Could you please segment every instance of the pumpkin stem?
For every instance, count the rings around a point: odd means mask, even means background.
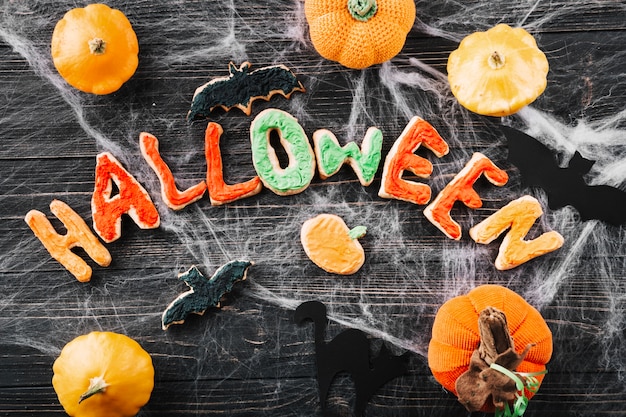
[[[505,64],[505,57],[497,51],[494,51],[490,56],[488,60],[490,67],[494,69],[498,69],[502,68]]]
[[[101,55],[105,53],[106,47],[106,42],[102,39],[98,38],[94,38],[89,41],[88,42],[90,52],[95,55]]]
[[[377,5],[376,0],[347,0],[347,6],[350,13],[353,18],[360,21],[365,22],[367,21],[375,15],[377,11]]]
[[[355,227],[349,231],[349,237],[354,240],[362,237],[366,234],[367,228],[364,226],[357,226]]]
[[[79,404],[83,401],[92,396],[96,394],[104,392],[108,386],[103,377],[99,376],[90,379],[90,384],[86,392],[81,395],[78,402]]]

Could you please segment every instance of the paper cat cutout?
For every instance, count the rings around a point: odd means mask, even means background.
[[[254,264],[248,261],[231,261],[220,267],[209,280],[203,275],[196,266],[192,266],[189,270],[179,275],[179,279],[183,281],[190,287],[189,291],[183,293],[170,303],[162,315],[162,327],[165,331],[170,325],[183,323],[186,318],[190,313],[201,315],[210,307],[220,307],[220,299],[227,293],[231,291],[234,284],[241,280],[245,280],[248,268]]]
[[[576,151],[566,168],[559,167],[552,151],[534,138],[518,130],[504,126],[500,127],[507,139],[509,151],[508,160],[518,168],[521,174],[523,185],[541,187],[547,194],[549,207],[554,210],[570,205],[577,209],[583,221],[594,219],[601,220],[614,225],[622,225],[626,220],[626,193],[617,188],[605,185],[591,186],[586,183],[583,176],[588,173],[595,161],[585,159]]]
[[[229,66],[229,76],[216,78],[196,89],[192,101],[191,108],[187,116],[188,120],[205,118],[216,108],[220,107],[226,111],[236,107],[242,110],[246,115],[250,115],[252,102],[258,99],[269,100],[274,94],[279,94],[288,99],[294,91],[304,92],[305,88],[289,68],[281,64],[265,67],[250,71],[251,63],[245,62],[238,68],[230,61]]]
[[[312,320],[314,324],[314,334],[316,353],[317,376],[319,388],[319,396],[321,405],[324,409],[332,381],[339,372],[348,372],[354,382],[356,394],[354,409],[355,416],[359,417],[363,415],[367,403],[376,391],[388,381],[407,372],[408,366],[408,353],[398,356],[392,355],[383,344],[377,356],[370,358],[370,343],[364,332],[357,329],[347,329],[330,341],[326,342],[324,337],[327,324],[326,306],[322,303],[317,301],[309,301],[300,305],[295,312],[295,322],[301,324],[308,320]]]

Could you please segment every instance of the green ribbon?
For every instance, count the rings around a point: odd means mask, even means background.
[[[512,410],[510,406],[507,402],[503,409],[496,409],[495,417],[521,417],[526,410],[529,400],[525,395],[525,389],[534,394],[539,390],[539,381],[536,377],[547,373],[547,370],[531,373],[515,373],[493,362],[489,367],[511,378],[515,382],[517,391],[516,395],[516,399],[513,404]]]

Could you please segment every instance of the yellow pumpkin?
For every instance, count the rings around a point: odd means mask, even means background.
[[[53,365],[53,374],[52,383],[61,404],[71,417],[134,417],[148,401],[154,386],[154,370],[151,357],[136,341],[124,335],[111,332],[93,332],[78,337],[66,344]]]
[[[450,54],[447,63],[448,80],[453,94],[462,106],[478,114],[497,117],[511,115],[535,100],[546,88],[549,65],[545,54],[539,49],[533,36],[522,28],[512,28],[505,24],[500,24],[484,32],[476,32],[464,38],[457,49]]]
[[[384,62],[392,58],[400,52],[415,21],[416,12],[414,0],[305,0],[305,14],[309,27],[311,40],[318,53],[325,58],[339,63],[349,68],[360,69]]]
[[[63,78],[72,86],[82,91],[97,94],[107,94],[117,91],[135,72],[138,66],[138,40],[130,22],[122,12],[103,4],[91,4],[83,8],[70,9],[56,25],[51,39],[51,53],[55,67]]]

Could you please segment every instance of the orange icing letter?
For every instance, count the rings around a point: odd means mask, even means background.
[[[140,185],[134,177],[125,170],[117,159],[107,152],[98,154],[95,175],[95,187],[91,202],[93,222],[94,229],[103,240],[108,243],[117,240],[121,235],[122,214],[128,214],[140,228],[145,229],[158,228],[160,221],[158,212],[146,190]],[[112,181],[116,183],[119,193],[112,197]]]
[[[208,187],[210,200],[212,205],[221,205],[243,198],[258,194],[262,188],[262,184],[258,175],[245,182],[233,185],[229,185],[224,182],[223,175],[223,168],[221,154],[219,147],[219,142],[223,129],[218,123],[210,122],[207,127],[205,134],[205,155],[207,163],[207,176],[206,180]]]
[[[149,166],[153,169],[160,181],[162,198],[166,205],[174,210],[179,210],[200,199],[206,190],[206,183],[203,181],[181,192],[177,188],[171,171],[166,163],[162,159],[158,149],[159,143],[156,137],[143,131],[140,135],[140,147],[143,155]]]
[[[393,198],[421,205],[427,204],[431,197],[431,190],[428,185],[406,180],[402,178],[404,171],[408,170],[419,177],[428,178],[432,172],[434,166],[426,159],[413,154],[422,144],[433,152],[438,158],[447,154],[449,150],[447,143],[443,140],[434,127],[424,120],[415,115],[409,122],[390,150],[385,160],[382,177],[382,182],[378,195],[383,198]]]
[[[556,231],[547,232],[530,241],[523,240],[534,223],[543,213],[540,203],[534,198],[530,196],[524,196],[511,202],[481,222],[470,229],[469,233],[473,240],[481,244],[489,244],[506,230],[510,228],[500,246],[498,255],[495,261],[495,265],[498,270],[505,270],[513,268],[529,260],[560,248],[564,242],[563,237]]]
[[[474,209],[482,207],[482,201],[477,193],[473,188],[473,183],[483,174],[493,184],[497,186],[503,186],[508,180],[508,175],[484,155],[480,153],[474,153],[471,159],[461,171],[453,178],[439,194],[432,203],[427,206],[424,210],[424,214],[428,219],[451,239],[459,240],[461,237],[461,228],[459,224],[451,218],[450,212],[455,202],[460,201],[470,208]]]
[[[50,204],[50,210],[63,224],[68,232],[64,235],[59,235],[44,214],[36,210],[29,211],[25,217],[25,221],[53,258],[61,264],[81,282],[87,282],[91,279],[92,269],[83,259],[70,250],[75,247],[81,247],[99,266],[106,267],[111,263],[111,256],[109,252],[100,242],[80,216],[66,204],[58,200],[53,200]]]

